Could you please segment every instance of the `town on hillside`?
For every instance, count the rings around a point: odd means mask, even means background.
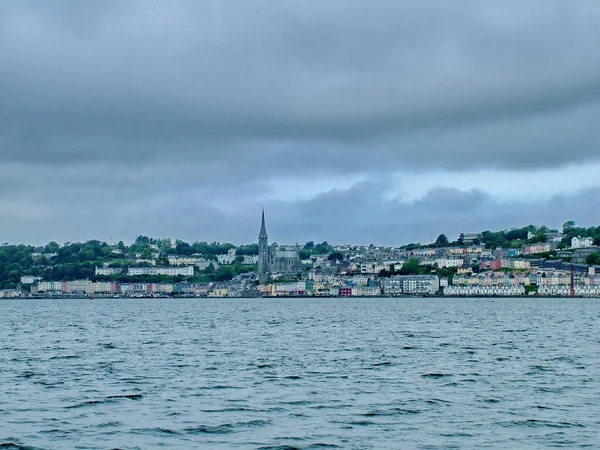
[[[495,232],[462,233],[452,241],[443,233],[431,244],[414,243],[395,247],[355,245],[334,245],[326,242],[289,245],[270,244],[263,210],[257,243],[238,246],[229,243],[185,242],[139,236],[129,247],[121,241],[114,245],[94,240],[83,243],[49,243],[42,247],[3,244],[0,248],[0,298],[107,297],[297,297],[446,296],[600,296],[600,256],[600,226],[583,228],[571,221],[565,222],[560,230],[534,225]]]

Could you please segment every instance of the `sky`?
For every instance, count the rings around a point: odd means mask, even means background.
[[[256,242],[264,206],[270,240],[289,244],[311,240],[356,244],[397,245],[434,240],[441,232],[454,240],[459,233],[543,224],[558,228],[569,219],[582,226],[600,225],[600,3],[596,0],[538,0],[518,1],[372,0],[366,1],[258,0],[237,2],[181,0],[55,1],[5,0],[0,3],[0,242],[40,244],[94,239],[131,242],[137,235],[239,243]]]

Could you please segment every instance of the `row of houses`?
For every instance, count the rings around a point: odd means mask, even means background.
[[[329,281],[325,282],[303,281],[280,283],[275,283],[259,286],[260,292],[265,296],[291,296],[314,295],[343,296],[358,296],[362,297],[386,295],[436,295],[440,289],[440,278],[434,275],[400,275],[382,279],[370,278],[363,275],[355,275],[344,280],[340,279],[333,282]]]
[[[121,274],[130,276],[149,275],[178,276],[194,276],[194,266],[153,266],[151,267],[131,267],[127,268],[119,267],[95,267],[95,276],[102,276],[119,275]]]
[[[570,286],[562,285],[547,285],[539,287],[538,291],[538,295],[543,296],[569,296],[571,292]],[[573,290],[573,294],[577,296],[590,297],[600,297],[600,285],[575,285]]]
[[[169,294],[173,292],[185,291],[186,285],[179,285],[175,283],[128,283],[106,282],[94,282],[87,280],[77,280],[73,281],[42,281],[33,285],[31,289],[31,294],[70,295],[92,295],[109,294],[118,295],[145,294]]]
[[[465,286],[457,285],[450,285],[444,288],[444,295],[451,296],[513,296],[524,295],[526,291],[524,285],[509,285],[505,286],[503,285],[497,286],[475,285],[469,285]]]

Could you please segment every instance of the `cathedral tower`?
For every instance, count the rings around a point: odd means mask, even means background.
[[[258,272],[259,280],[260,284],[268,282],[270,271],[269,256],[268,237],[266,229],[265,221],[264,208],[262,214],[262,218],[261,227],[258,239]]]

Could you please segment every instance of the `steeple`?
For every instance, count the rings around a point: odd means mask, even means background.
[[[262,216],[261,227],[258,240],[258,272],[259,282],[262,284],[268,282],[270,269],[270,259],[268,243],[268,237],[266,229],[265,220],[264,209],[263,207]]]
[[[268,237],[266,229],[265,220],[264,207],[262,211],[262,216],[261,227],[259,235],[259,239],[264,237],[264,238]]]

